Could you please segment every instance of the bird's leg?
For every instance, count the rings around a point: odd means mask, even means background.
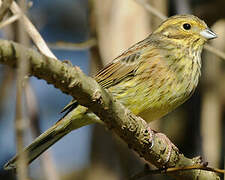
[[[155,131],[151,129],[149,125],[148,126],[146,130],[146,133],[149,133],[149,138],[150,136],[149,141],[151,144],[150,148],[151,150],[154,145],[154,141]]]
[[[167,152],[168,150],[167,155],[165,165],[166,166],[170,159],[171,155],[173,149],[178,152],[179,152],[179,150],[169,139],[165,134],[161,133],[155,132],[155,136],[160,137],[160,139],[162,139],[165,143],[167,146],[167,150],[168,148]]]

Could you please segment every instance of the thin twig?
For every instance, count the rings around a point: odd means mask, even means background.
[[[7,13],[9,8],[11,5],[13,0],[2,0],[2,2],[0,2],[0,7],[1,5],[0,10],[0,21],[2,21],[4,17]]]
[[[33,41],[35,45],[36,45],[40,52],[49,57],[51,57],[57,59],[56,57],[51,51],[48,47],[47,45],[39,33],[36,29],[35,27],[27,17],[27,16],[23,14],[23,13],[15,1],[14,1],[11,6],[10,8],[14,15],[15,14],[21,14],[22,21],[24,25],[24,27],[27,32]]]
[[[167,18],[167,16],[166,16],[155,8],[148,3],[144,0],[135,0],[136,2],[140,4],[148,11],[157,17],[162,20],[166,20]]]
[[[159,11],[144,0],[133,0],[143,6],[146,10],[162,20],[164,20],[168,17],[164,15]],[[205,45],[204,48],[208,51],[214,54],[224,60],[225,60],[225,54],[224,52],[217,49],[209,45]]]
[[[16,21],[20,18],[20,14],[16,14],[12,16],[5,20],[1,22],[0,23],[0,29],[10,24],[11,24]]]
[[[221,169],[220,169],[209,167],[202,165],[192,165],[194,166],[178,167],[163,169],[149,170],[145,169],[142,171],[136,174],[129,178],[129,180],[135,180],[145,177],[149,175],[160,174],[165,174],[175,172],[191,170],[197,169],[195,170],[202,170],[209,171],[222,174],[225,174],[225,170]]]
[[[225,53],[218,49],[214,47],[207,44],[203,47],[205,47],[205,49],[219,57],[223,59],[225,59]]]
[[[32,88],[28,83],[25,89],[25,94],[27,109],[30,122],[29,124],[30,124],[32,135],[35,137],[39,136],[41,134],[39,122],[40,122],[39,110],[38,106],[37,99],[34,92]],[[46,151],[40,159],[41,161],[41,166],[43,174],[46,180],[59,180],[59,176],[57,171],[55,165],[52,160],[52,156],[50,152],[48,151],[47,153]]]
[[[48,43],[48,44],[50,48],[55,49],[71,50],[86,50],[91,48],[95,46],[96,46],[97,42],[95,38],[92,38],[88,40],[80,43],[72,43],[64,42]]]
[[[13,88],[12,89],[13,85],[14,75],[13,70],[7,67],[5,67],[1,70],[1,74],[2,78],[1,76],[2,79],[0,87],[0,116],[1,114],[4,109],[3,107],[5,106],[5,102],[8,102],[8,99],[10,95],[10,93]],[[2,119],[4,118],[0,118],[0,121],[4,120]]]
[[[18,63],[17,76],[17,85],[16,102],[16,106],[15,127],[16,132],[17,152],[22,154],[21,155],[18,159],[17,170],[18,170],[17,177],[18,175],[18,180],[27,180],[28,178],[28,166],[26,153],[22,153],[20,152],[23,152],[24,144],[24,135],[26,128],[27,122],[25,122],[26,118],[24,115],[23,102],[23,90],[26,85],[26,80],[24,79],[27,74],[29,65],[29,62],[24,54],[20,57],[20,62]],[[29,41],[23,27],[22,19],[20,19],[19,22],[18,26],[19,42],[22,44],[27,45]],[[24,0],[20,0],[20,5],[24,12],[26,9],[26,1]]]

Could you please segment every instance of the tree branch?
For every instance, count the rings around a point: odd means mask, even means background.
[[[10,8],[11,5],[13,0],[2,0],[4,1],[0,1],[0,21],[2,21],[4,17],[7,13],[9,8]]]
[[[13,42],[4,40],[0,40],[0,63],[8,65],[15,68],[21,56],[26,57],[30,62],[30,75],[35,76],[38,78],[46,80],[47,83],[52,84],[63,92],[72,96],[82,105],[86,106],[102,119],[110,130],[111,129],[118,135],[133,149],[148,162],[154,165],[158,168],[171,167],[179,167],[192,166],[198,164],[203,164],[199,157],[191,159],[185,157],[174,148],[172,148],[171,155],[169,161],[167,158],[170,142],[164,136],[158,135],[160,133],[153,133],[147,123],[140,118],[135,116],[117,101],[105,90],[99,86],[95,80],[85,75],[78,67],[74,67],[55,59],[47,57],[33,50]],[[192,170],[188,171],[172,172],[168,174],[177,179],[187,180],[200,179],[219,179],[219,177],[213,172],[201,170]]]

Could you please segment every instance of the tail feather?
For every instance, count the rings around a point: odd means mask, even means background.
[[[101,123],[100,119],[94,114],[91,112],[89,112],[87,108],[82,106],[78,106],[73,110],[69,109],[70,112],[68,113],[62,118],[53,126],[34,140],[28,147],[26,147],[22,153],[26,153],[27,154],[28,162],[30,163],[34,160],[42,153],[64,136],[73,130],[80,128],[80,127],[88,125],[97,122]],[[5,164],[4,169],[8,169],[7,170],[16,168],[16,165],[19,154],[18,154],[10,160]]]
[[[52,145],[68,133],[69,132],[63,131],[55,131],[56,127],[56,125],[52,126],[54,127],[49,128],[46,132],[42,134],[33,141],[29,146],[25,148],[24,152],[26,153],[28,159],[28,163],[30,163],[34,160],[41,154],[46,150]],[[4,165],[4,169],[6,169],[7,170],[16,168],[16,166],[17,160],[19,155],[17,155],[10,160]]]

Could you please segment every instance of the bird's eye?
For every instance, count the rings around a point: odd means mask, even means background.
[[[183,23],[183,28],[186,30],[190,30],[191,29],[191,25],[189,23],[185,23],[184,25]]]

